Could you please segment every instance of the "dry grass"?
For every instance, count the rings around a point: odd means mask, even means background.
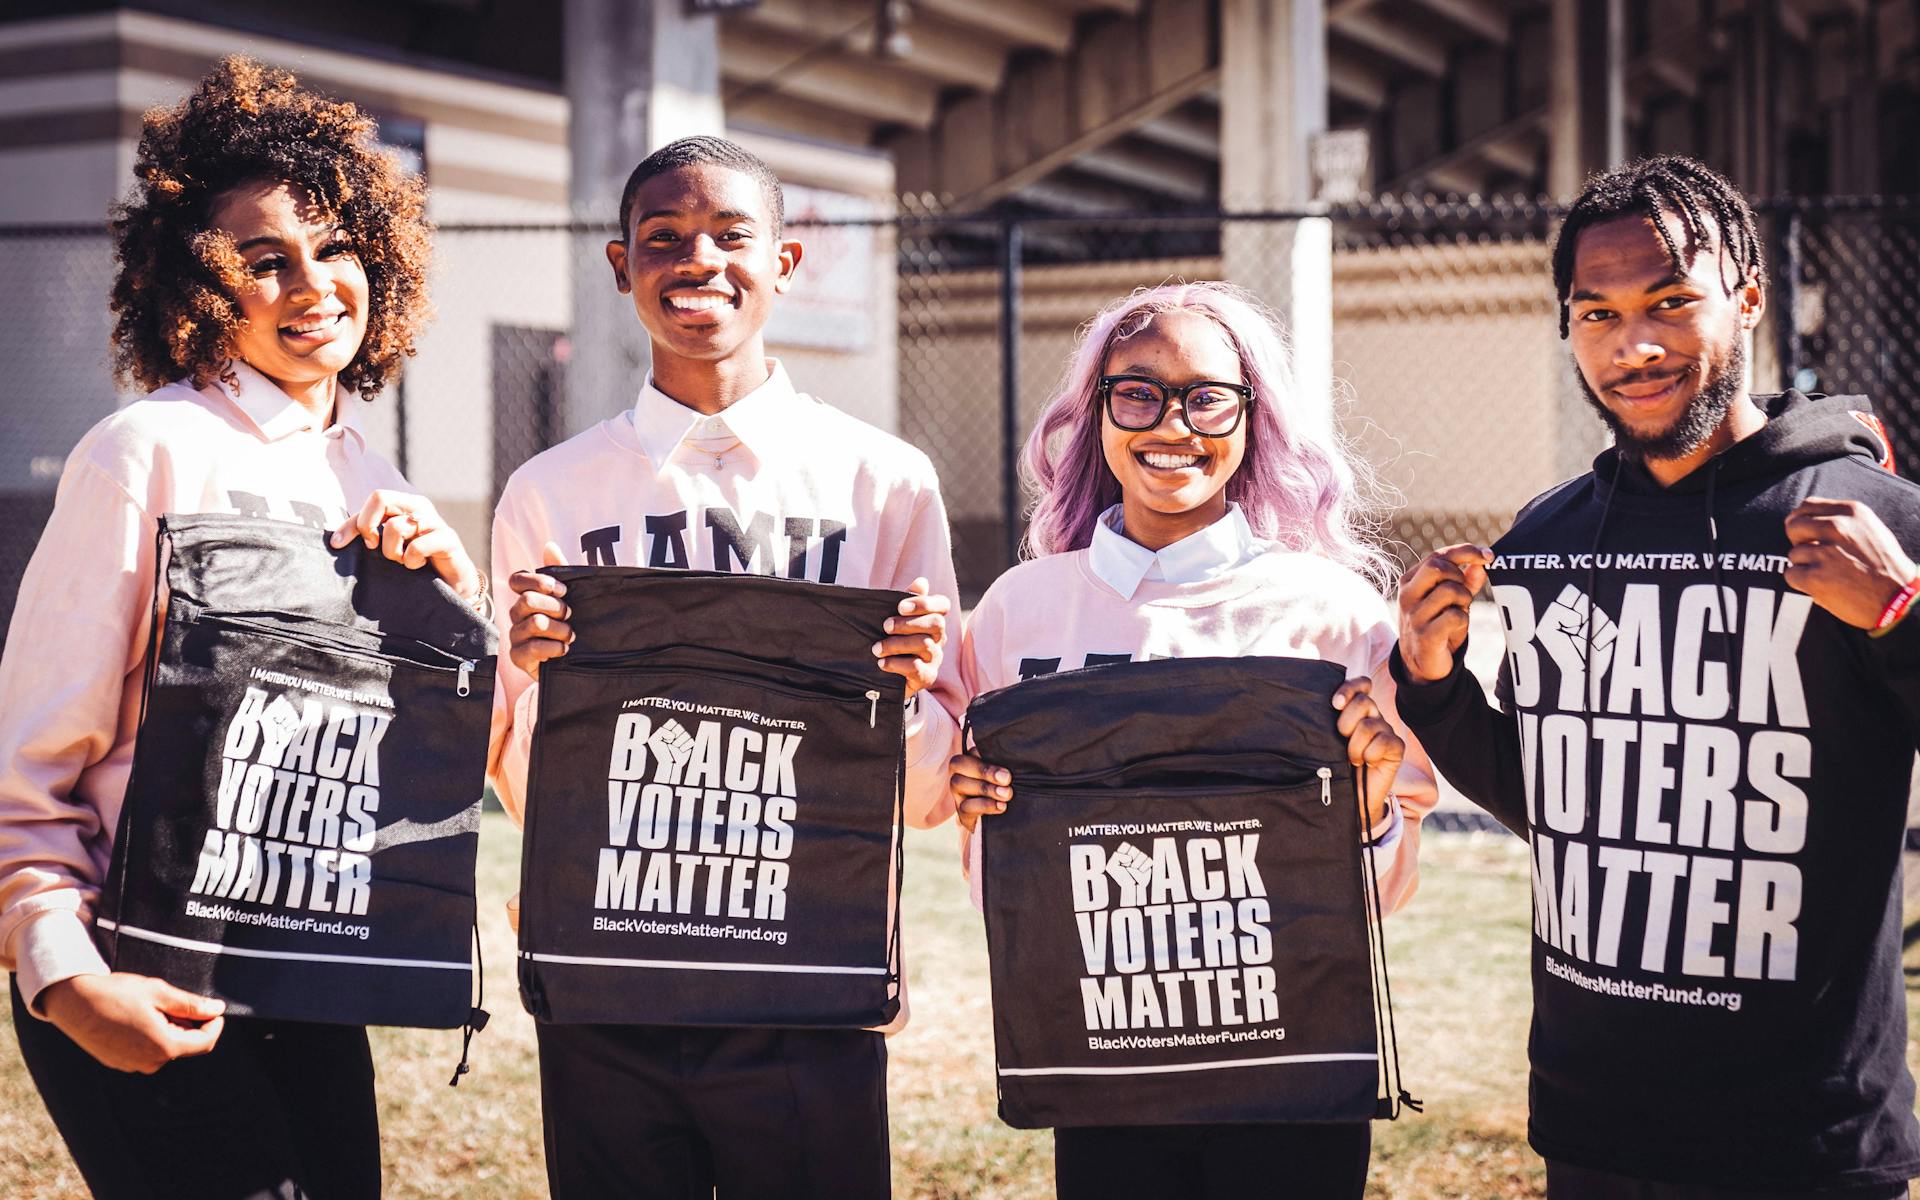
[[[1542,1195],[1541,1166],[1524,1143],[1528,900],[1524,853],[1516,839],[1477,835],[1428,837],[1420,896],[1388,924],[1405,1076],[1427,1110],[1375,1128],[1372,1197],[1525,1197]],[[958,881],[951,828],[910,836],[906,912],[913,1022],[890,1046],[895,1184],[899,1195],[920,1198],[1025,1198],[1050,1194],[1051,1146],[1047,1134],[1009,1130],[994,1115],[989,1007],[983,936]],[[512,991],[512,942],[500,904],[517,886],[517,836],[503,817],[490,813],[483,828],[480,885],[492,1024],[476,1041],[474,1073],[456,1090],[446,1086],[460,1050],[458,1033],[381,1030],[376,1035],[389,1198],[501,1200],[544,1195],[533,1029]],[[29,1200],[85,1195],[15,1053],[0,1054],[0,1196]]]

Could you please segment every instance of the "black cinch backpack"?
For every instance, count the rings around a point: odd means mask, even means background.
[[[523,852],[520,981],[524,1005],[539,1020],[566,1023],[858,1028],[885,1024],[898,1012],[898,900],[904,772],[904,679],[881,669],[870,648],[905,594],[767,577],[638,568],[566,566],[543,569],[564,583],[574,637],[567,654],[542,664],[530,763]]]
[[[1361,796],[1330,701],[1345,675],[1338,664],[1274,656],[1124,662],[1038,677],[979,696],[966,716],[975,754],[1012,772],[1015,802],[979,823],[1001,1117],[1016,1128],[1259,1122],[1354,1122],[1396,1115],[1407,1095],[1400,1087],[1371,846],[1364,846]]]
[[[161,517],[148,677],[131,775],[96,925],[109,964],[225,1000],[232,1014],[299,1021],[450,1028],[483,1020],[473,1005],[474,872],[495,666],[493,628],[428,570],[412,571],[355,542],[333,551],[326,531],[291,523],[214,514]]]

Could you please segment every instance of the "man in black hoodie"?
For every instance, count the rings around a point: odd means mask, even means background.
[[[1546,1159],[1550,1197],[1902,1196],[1920,1166],[1901,971],[1901,848],[1920,717],[1920,617],[1906,618],[1920,545],[1920,488],[1894,475],[1886,434],[1862,397],[1747,394],[1742,344],[1764,308],[1760,246],[1749,207],[1727,180],[1697,162],[1666,156],[1595,177],[1570,211],[1553,253],[1561,320],[1589,401],[1616,438],[1591,471],[1532,500],[1493,548],[1454,545],[1426,557],[1401,581],[1401,640],[1392,663],[1401,714],[1447,778],[1531,844],[1534,904],[1531,1143]],[[1462,666],[1471,597],[1490,585],[1506,636],[1497,710]]]

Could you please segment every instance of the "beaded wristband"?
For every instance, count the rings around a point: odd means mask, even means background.
[[[1916,577],[1902,587],[1884,609],[1870,632],[1870,636],[1879,636],[1888,632],[1905,618],[1916,596],[1920,594],[1920,577]]]

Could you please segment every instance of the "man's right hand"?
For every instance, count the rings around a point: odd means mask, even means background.
[[[120,1071],[151,1074],[175,1059],[210,1053],[224,1028],[224,1002],[190,993],[158,978],[123,972],[109,974],[76,976],[51,984],[39,994],[39,1006],[53,1024],[102,1064]]]
[[[1398,601],[1400,613],[1399,650],[1409,675],[1417,682],[1439,682],[1452,672],[1455,655],[1468,639],[1470,602],[1487,585],[1486,569],[1494,556],[1489,548],[1471,544],[1457,544],[1437,550],[1420,560],[1401,579]]]
[[[514,597],[510,613],[511,623],[508,633],[510,659],[516,667],[537,680],[540,663],[565,654],[573,637],[572,629],[566,622],[571,610],[560,598],[567,592],[564,584],[540,571],[517,571],[507,580]],[[549,542],[543,548],[543,566],[565,565],[563,554],[555,543]]]

